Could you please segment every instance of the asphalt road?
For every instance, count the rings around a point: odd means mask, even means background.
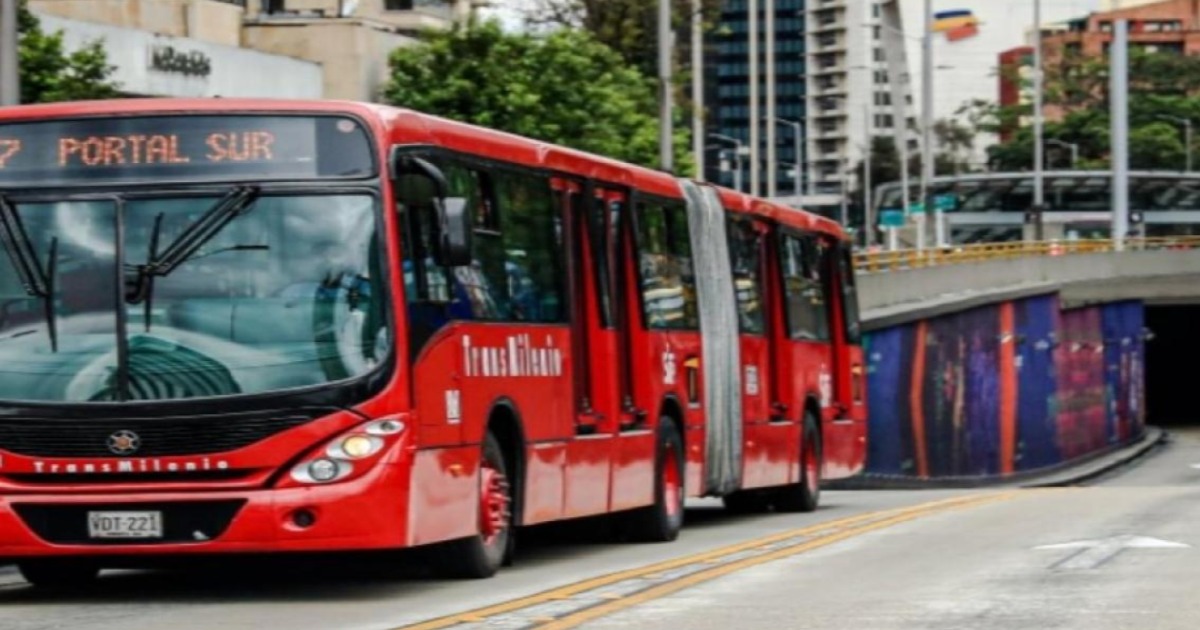
[[[1135,465],[1081,488],[1036,490],[874,491],[825,493],[822,509],[811,515],[728,516],[714,502],[698,502],[688,510],[688,526],[678,542],[664,545],[616,545],[590,527],[536,530],[526,534],[519,563],[493,580],[470,582],[437,581],[420,576],[380,577],[377,565],[346,559],[279,563],[227,562],[201,570],[107,573],[88,594],[65,597],[39,594],[12,577],[0,575],[0,629],[81,628],[132,630],[143,628],[363,629],[422,628],[514,628],[540,625],[551,628],[883,628],[1193,628],[1200,619],[1200,601],[1191,596],[1200,588],[1200,533],[1194,525],[1200,512],[1200,431],[1178,434],[1172,444]]]

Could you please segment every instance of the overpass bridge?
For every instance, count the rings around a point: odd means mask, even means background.
[[[1002,172],[998,173],[976,173],[935,177],[930,181],[929,196],[948,196],[954,199],[954,208],[942,215],[946,228],[947,243],[954,244],[1017,242],[1031,237],[1031,223],[1025,212],[1033,206],[1033,175],[1029,172]],[[1086,239],[1111,237],[1111,171],[1048,171],[1044,174],[1047,207],[1043,216],[1043,239]],[[1135,171],[1130,174],[1131,229],[1139,235],[1154,237],[1200,235],[1200,173],[1152,171]],[[888,210],[899,210],[903,207],[901,182],[890,182],[875,188],[874,217]]]
[[[1164,423],[1187,415],[1191,388],[1177,366],[1190,364],[1200,351],[1190,327],[1200,309],[1200,237],[1133,238],[1117,246],[1107,240],[989,243],[932,250],[862,253],[856,259],[869,377],[870,428],[867,478],[940,481],[977,480],[1040,472],[1077,462],[1139,439],[1148,419]]]

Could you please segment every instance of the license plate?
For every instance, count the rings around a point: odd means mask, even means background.
[[[163,534],[162,521],[162,513],[158,511],[104,511],[104,512],[88,512],[88,523],[89,537],[96,539],[143,539],[162,538]]]

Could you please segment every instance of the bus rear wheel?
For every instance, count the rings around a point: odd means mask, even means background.
[[[822,447],[815,414],[810,411],[805,414],[800,458],[801,478],[799,483],[785,486],[777,490],[774,502],[776,510],[780,512],[812,512],[818,507],[821,488]]]
[[[98,576],[100,571],[99,567],[86,561],[57,559],[46,559],[42,560],[31,560],[18,563],[17,567],[22,577],[33,586],[43,589],[79,589],[91,584]]]
[[[489,431],[484,441],[479,478],[479,534],[449,543],[444,548],[439,566],[440,572],[447,577],[462,579],[478,579],[492,577],[504,563],[509,552],[511,538],[513,534],[513,495],[509,475],[510,466],[496,437]]]
[[[627,539],[639,542],[669,542],[677,538],[683,524],[685,495],[684,480],[684,453],[682,439],[674,422],[669,417],[662,417],[659,422],[656,450],[654,504],[629,513],[626,517],[623,529]]]

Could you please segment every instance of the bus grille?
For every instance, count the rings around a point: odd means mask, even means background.
[[[152,457],[215,454],[236,450],[310,421],[312,417],[297,415],[273,416],[224,415],[176,418],[136,419],[58,420],[39,418],[0,418],[0,449],[19,455],[42,457],[87,458],[112,458],[118,456],[108,449],[109,437],[120,431],[132,431],[140,438],[140,446],[136,452],[128,455],[135,457]]]

